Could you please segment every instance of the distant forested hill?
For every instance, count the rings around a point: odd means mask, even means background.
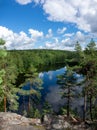
[[[20,71],[27,70],[32,63],[34,67],[35,66],[36,68],[40,66],[51,65],[59,64],[63,63],[65,64],[69,63],[73,61],[75,62],[76,53],[71,51],[55,50],[10,50],[12,51],[8,51],[14,60],[14,62],[17,66],[19,70]]]

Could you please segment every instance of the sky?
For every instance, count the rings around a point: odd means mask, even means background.
[[[92,38],[93,38],[96,44],[97,44],[97,0],[0,0],[0,38],[3,38],[6,42],[5,46],[8,50],[12,50],[14,49],[18,50],[31,49],[45,49],[66,50],[74,50],[74,47],[77,41],[79,42],[83,50],[85,48]]]

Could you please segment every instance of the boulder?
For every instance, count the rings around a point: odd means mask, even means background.
[[[61,130],[67,128],[71,128],[71,125],[66,121],[65,121],[63,117],[60,116],[55,118],[52,120],[52,128],[57,130]]]
[[[15,113],[7,112],[1,112],[0,115],[0,130],[31,130],[29,129],[34,130],[45,130],[44,127],[41,126],[41,122],[40,119],[37,119],[27,118],[23,116],[19,115]],[[39,126],[40,124],[40,128]],[[39,127],[36,127],[37,126]]]

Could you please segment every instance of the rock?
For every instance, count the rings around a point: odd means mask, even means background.
[[[36,118],[30,118],[29,121],[30,125],[40,125],[41,124],[41,120]]]
[[[82,122],[79,122],[79,124],[73,124],[72,121],[75,122],[76,122],[78,121],[74,118],[70,118],[70,121],[67,117],[59,115],[45,115],[43,120],[44,120],[43,124],[41,124],[41,120],[40,119],[32,118],[27,118],[23,116],[19,115],[15,113],[8,112],[4,113],[5,112],[1,112],[0,115],[0,130],[63,130],[67,129],[74,130],[72,129],[77,130],[91,130],[90,124],[92,126],[94,126],[92,122],[87,121],[86,123]],[[97,124],[97,122],[94,123]]]
[[[72,126],[66,121],[65,121],[63,116],[57,116],[54,118],[53,119],[51,124],[53,125],[51,126],[53,129],[60,130],[67,128],[70,128]]]
[[[48,115],[44,115],[43,122],[45,124],[50,124],[51,123],[51,119],[52,119],[51,115],[47,114]]]
[[[64,128],[70,128],[71,127],[69,123],[65,121],[66,122],[64,122],[60,120],[58,121],[60,122],[57,122],[53,124],[52,123],[52,128],[56,129],[57,130],[62,130]]]
[[[0,130],[45,130],[44,127],[41,126],[41,122],[40,119],[37,119],[27,118],[23,116],[19,115],[15,113],[7,112],[1,112],[0,115]],[[41,129],[35,127],[35,126],[39,126],[40,124]]]

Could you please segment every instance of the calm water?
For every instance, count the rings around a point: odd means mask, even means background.
[[[66,68],[64,67],[59,69],[54,70],[44,71],[39,73],[39,77],[43,80],[43,89],[41,93],[42,95],[42,100],[41,105],[42,103],[42,102],[47,101],[52,105],[53,109],[53,110],[57,112],[61,106],[62,106],[66,103],[66,99],[61,99],[61,95],[58,93],[63,90],[60,89],[60,86],[56,83],[57,81],[57,76],[61,74],[65,73]],[[83,98],[78,98],[80,99],[72,100],[72,105],[71,103],[72,108],[77,109],[78,112],[80,112],[83,106]],[[20,101],[20,110],[27,109],[28,103],[28,97],[21,96]],[[29,84],[28,84],[24,86],[24,89],[29,90]],[[81,90],[78,85],[76,88],[76,92],[79,91],[77,92],[81,91]]]
[[[67,68],[64,67],[59,69],[58,69],[54,71],[43,72],[39,73],[39,77],[43,80],[43,88],[42,95],[42,99],[47,101],[52,105],[54,110],[57,110],[59,106],[63,104],[63,99],[62,101],[61,97],[59,93],[60,89],[56,82],[57,82],[57,77],[60,73],[61,74],[65,73],[65,69]]]

